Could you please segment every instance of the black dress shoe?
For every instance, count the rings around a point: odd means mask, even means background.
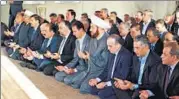
[[[30,63],[28,63],[27,66],[29,69],[36,69],[36,66],[35,66]]]
[[[19,66],[26,67],[27,67],[27,63],[23,62],[18,63],[21,65]]]

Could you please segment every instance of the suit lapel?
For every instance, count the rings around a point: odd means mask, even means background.
[[[144,67],[144,73],[147,68],[148,68],[149,64],[149,63],[153,63],[150,61],[152,60],[151,55],[151,51],[150,51],[146,61]]]
[[[71,36],[73,34],[70,33],[64,45],[63,51],[65,49],[66,45],[68,45],[69,40],[70,42]]]
[[[86,44],[87,40],[87,35],[86,33],[84,40],[83,39],[82,49],[80,50],[84,51],[85,48],[87,43]]]
[[[140,63],[138,57],[136,57],[136,61],[135,65],[136,63],[135,67],[136,65],[135,70],[136,68],[136,73],[137,75],[136,76],[138,80],[139,76],[140,71],[139,73],[140,69]]]
[[[176,76],[177,78],[177,76],[179,72],[179,63],[177,63],[176,67],[174,69],[170,78],[168,86],[171,82],[172,80],[173,82]]]
[[[108,68],[109,70],[108,73],[108,79],[110,79],[111,78],[112,70],[114,62],[115,56],[114,54],[109,55],[111,56],[109,63],[110,68],[109,66]]]
[[[119,61],[121,57],[121,55],[120,55],[123,51],[124,50],[122,46],[119,52],[118,52],[116,61],[114,69],[113,73],[114,72],[115,72],[117,65],[117,63],[118,65],[120,61]],[[115,57],[114,56],[114,58],[115,58]],[[113,67],[113,66],[112,65],[112,67]],[[114,76],[114,73],[113,74]]]

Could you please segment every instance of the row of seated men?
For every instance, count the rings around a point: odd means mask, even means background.
[[[88,35],[83,23],[77,20],[71,23],[68,21],[62,21],[56,25],[58,25],[58,31],[56,34],[51,23],[40,23],[40,17],[35,14],[31,15],[25,11],[24,13],[20,12],[17,15],[15,20],[16,24],[13,31],[5,30],[4,34],[6,38],[4,44],[9,57],[22,61],[19,65],[41,72],[41,71],[46,75],[53,75],[57,81],[63,82],[68,85],[79,89],[80,93],[97,95],[102,99],[139,99],[137,98],[146,99],[150,98],[153,99],[178,99],[179,95],[179,53],[178,36],[173,33],[168,32],[162,19],[157,20],[154,24],[156,25],[148,29],[144,26],[146,33],[142,33],[140,24],[133,24],[132,26],[126,22],[122,22],[116,26],[119,32],[110,34],[108,32],[111,27],[107,21],[95,16],[91,16],[90,35]],[[151,12],[146,10],[146,14]],[[161,35],[162,32],[165,35]]]

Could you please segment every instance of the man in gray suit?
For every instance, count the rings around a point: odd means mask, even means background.
[[[64,82],[69,85],[70,85],[75,88],[80,88],[80,91],[86,93],[89,91],[88,82],[89,79],[97,76],[103,71],[107,63],[107,59],[108,55],[107,46],[106,42],[108,35],[109,34],[105,33],[105,29],[106,27],[108,28],[110,26],[101,19],[95,16],[93,17],[92,18],[92,23],[93,23],[91,27],[91,33],[92,39],[90,40],[89,47],[89,51],[84,53],[78,53],[80,57],[81,57],[87,61],[88,61],[88,67],[84,69],[83,70],[83,71],[77,73],[72,75],[69,75],[64,78]],[[80,71],[81,68],[77,67],[76,66],[77,71]],[[59,75],[56,75],[56,79],[58,76]],[[80,87],[81,83],[83,86]]]
[[[83,59],[85,58],[81,56],[81,53],[85,53],[85,52],[89,51],[89,46],[90,38],[86,33],[84,29],[84,28],[83,24],[79,21],[75,21],[72,25],[73,35],[75,35],[77,39],[75,43],[76,45],[75,51],[74,53],[74,57],[72,61],[66,65],[64,66],[57,66],[56,68],[59,72],[58,71],[55,75],[56,80],[60,81],[64,81],[64,78],[68,76],[68,77],[71,81],[73,77],[74,77],[81,72],[85,70],[87,70],[88,66],[87,64],[87,60]]]

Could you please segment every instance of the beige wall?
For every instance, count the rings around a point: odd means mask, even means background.
[[[42,5],[28,5],[24,4],[23,7],[36,13],[36,8],[40,6],[43,6],[47,8],[46,16],[47,20],[49,20],[48,15],[52,12],[65,14],[66,10],[70,8],[74,9],[77,13],[77,18],[79,19],[81,13],[86,12],[90,15],[92,15],[96,9],[97,10],[98,10],[105,7],[108,8],[109,12],[112,11],[116,11],[121,19],[123,19],[123,15],[126,13],[131,14],[129,15],[134,15],[136,11],[141,10],[148,9],[152,9],[154,12],[154,19],[163,18],[165,14],[169,13],[173,13],[173,12],[175,9],[175,1],[82,1],[79,3],[69,3],[59,4],[55,4],[54,1],[46,1],[46,4]],[[7,4],[8,5],[1,6],[1,21],[7,23],[8,23],[9,5]]]

